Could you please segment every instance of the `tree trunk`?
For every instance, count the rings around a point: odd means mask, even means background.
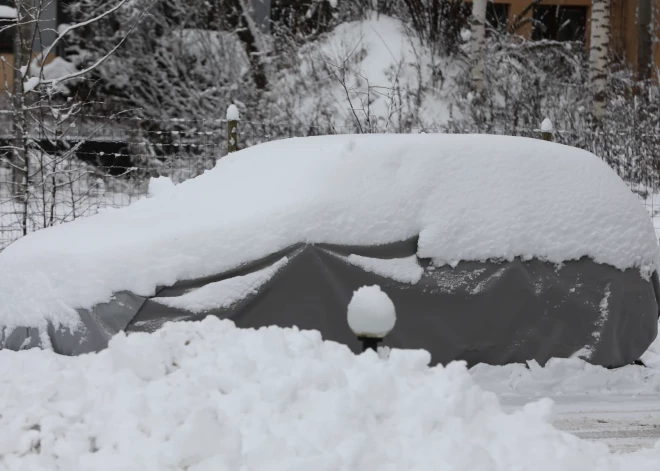
[[[227,17],[230,25],[236,29],[237,36],[244,46],[249,59],[254,83],[258,89],[267,89],[269,84],[268,75],[267,54],[267,50],[262,37],[254,21],[250,16],[250,12],[243,0],[229,0],[230,12]]]
[[[12,106],[13,110],[12,119],[13,142],[14,148],[12,163],[12,189],[14,196],[23,197],[26,190],[28,169],[26,169],[27,161],[26,149],[27,145],[27,121],[25,106],[27,105],[23,85],[24,78],[27,72],[27,68],[31,58],[33,31],[32,21],[33,9],[31,0],[18,0],[15,4],[17,12],[17,26],[14,32],[13,50],[14,56],[14,71],[12,97]]]
[[[487,0],[474,0],[472,5],[471,26],[471,60],[472,64],[471,75],[474,90],[480,94],[485,90],[485,51],[486,41],[485,32],[486,16]]]
[[[637,81],[645,81],[651,79],[652,65],[653,59],[652,55],[653,49],[652,36],[652,32],[653,0],[638,0],[637,9],[637,31],[638,37],[637,60]]]
[[[590,87],[593,101],[592,110],[592,114],[597,122],[601,121],[606,115],[607,100],[607,77],[608,59],[610,36],[610,0],[592,0],[591,25],[591,39],[589,61],[589,73]]]

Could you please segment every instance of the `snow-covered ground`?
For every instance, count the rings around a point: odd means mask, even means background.
[[[584,439],[607,444],[613,452],[630,452],[645,448],[653,448],[660,439],[660,401],[655,397],[647,397],[641,398],[625,395],[610,397],[602,397],[587,395],[550,398],[555,402],[556,415],[553,424],[557,428]],[[528,398],[521,398],[517,400],[505,399],[501,400],[505,410],[514,410],[526,402]]]
[[[506,411],[517,410],[529,402],[548,396],[555,402],[555,413],[553,423],[556,427],[588,440],[606,443],[612,450],[626,452],[653,447],[660,439],[660,371],[639,366],[632,366],[611,370],[591,365],[580,359],[554,359],[543,368],[533,362],[528,365],[509,365],[502,367],[479,365],[470,370],[473,380],[485,390],[496,393]]]
[[[40,350],[0,351],[0,471],[81,470],[191,470],[384,470],[441,469],[451,471],[491,470],[658,471],[660,448],[637,450],[657,443],[659,373],[634,367],[612,371],[587,366],[579,360],[559,362],[547,369],[508,366],[503,368],[477,367],[469,373],[461,363],[429,368],[427,352],[395,350],[379,356],[372,352],[356,356],[343,345],[322,341],[319,333],[277,328],[238,330],[231,323],[211,317],[200,323],[173,323],[156,333],[115,337],[106,351],[71,358]],[[531,399],[578,390],[577,400],[560,398],[554,414],[551,400],[524,404]],[[599,440],[607,442],[617,450],[631,452],[617,455]],[[621,399],[638,393],[634,402]]]

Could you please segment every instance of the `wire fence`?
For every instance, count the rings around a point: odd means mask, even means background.
[[[69,128],[57,134],[58,140],[41,131],[28,137],[35,142],[28,156],[30,169],[25,191],[19,194],[14,190],[15,178],[9,150],[0,155],[0,251],[28,233],[97,213],[103,209],[124,207],[147,196],[151,177],[165,176],[178,183],[197,176],[214,166],[218,159],[227,154],[227,123],[225,119],[209,120],[174,119],[164,120],[149,120],[113,115],[89,114],[66,124]],[[554,133],[554,141],[583,148],[600,156],[618,172],[644,204],[653,219],[656,231],[660,232],[660,187],[658,173],[660,154],[660,136],[652,134],[636,137],[644,141],[644,146],[619,145],[620,140],[615,133],[590,133],[559,130]],[[300,123],[281,123],[240,121],[239,144],[241,148],[277,139],[318,135],[358,133],[358,129],[351,126],[311,126]],[[409,133],[479,132],[541,138],[541,129],[456,129],[449,127],[410,128]],[[9,149],[12,143],[11,124],[3,121],[0,133],[0,148]],[[387,129],[370,129],[369,132],[387,132]],[[0,113],[0,122],[7,118]]]

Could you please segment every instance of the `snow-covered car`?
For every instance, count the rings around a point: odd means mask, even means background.
[[[658,316],[658,246],[650,218],[623,181],[605,163],[589,152],[539,140],[494,135],[413,135],[326,136],[275,141],[230,154],[204,175],[177,185],[159,178],[151,183],[151,197],[130,206],[34,233],[9,246],[0,256],[0,347],[14,349],[44,346],[66,355],[102,350],[116,332],[154,331],[169,321],[198,320],[209,315],[232,319],[239,327],[288,326],[319,330],[325,339],[344,342],[357,351],[360,347],[345,318],[351,293],[361,286],[377,284],[393,299],[399,317],[386,343],[393,347],[429,350],[435,363],[459,359],[496,364],[535,360],[542,364],[552,357],[580,356],[598,365],[619,366],[638,360],[656,336]]]

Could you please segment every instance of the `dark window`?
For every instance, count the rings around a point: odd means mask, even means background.
[[[3,29],[12,24],[13,21],[7,18],[0,17],[0,53],[9,53],[13,51],[13,46],[14,28]],[[13,0],[0,0],[0,6],[10,7],[14,8],[14,4]]]
[[[560,41],[585,41],[586,37],[586,29],[587,7],[561,6],[538,6],[534,8],[533,19],[533,30],[532,37],[535,41],[544,39]]]
[[[493,29],[502,30],[506,28],[508,20],[509,4],[497,4],[488,2],[487,7],[487,22]]]

